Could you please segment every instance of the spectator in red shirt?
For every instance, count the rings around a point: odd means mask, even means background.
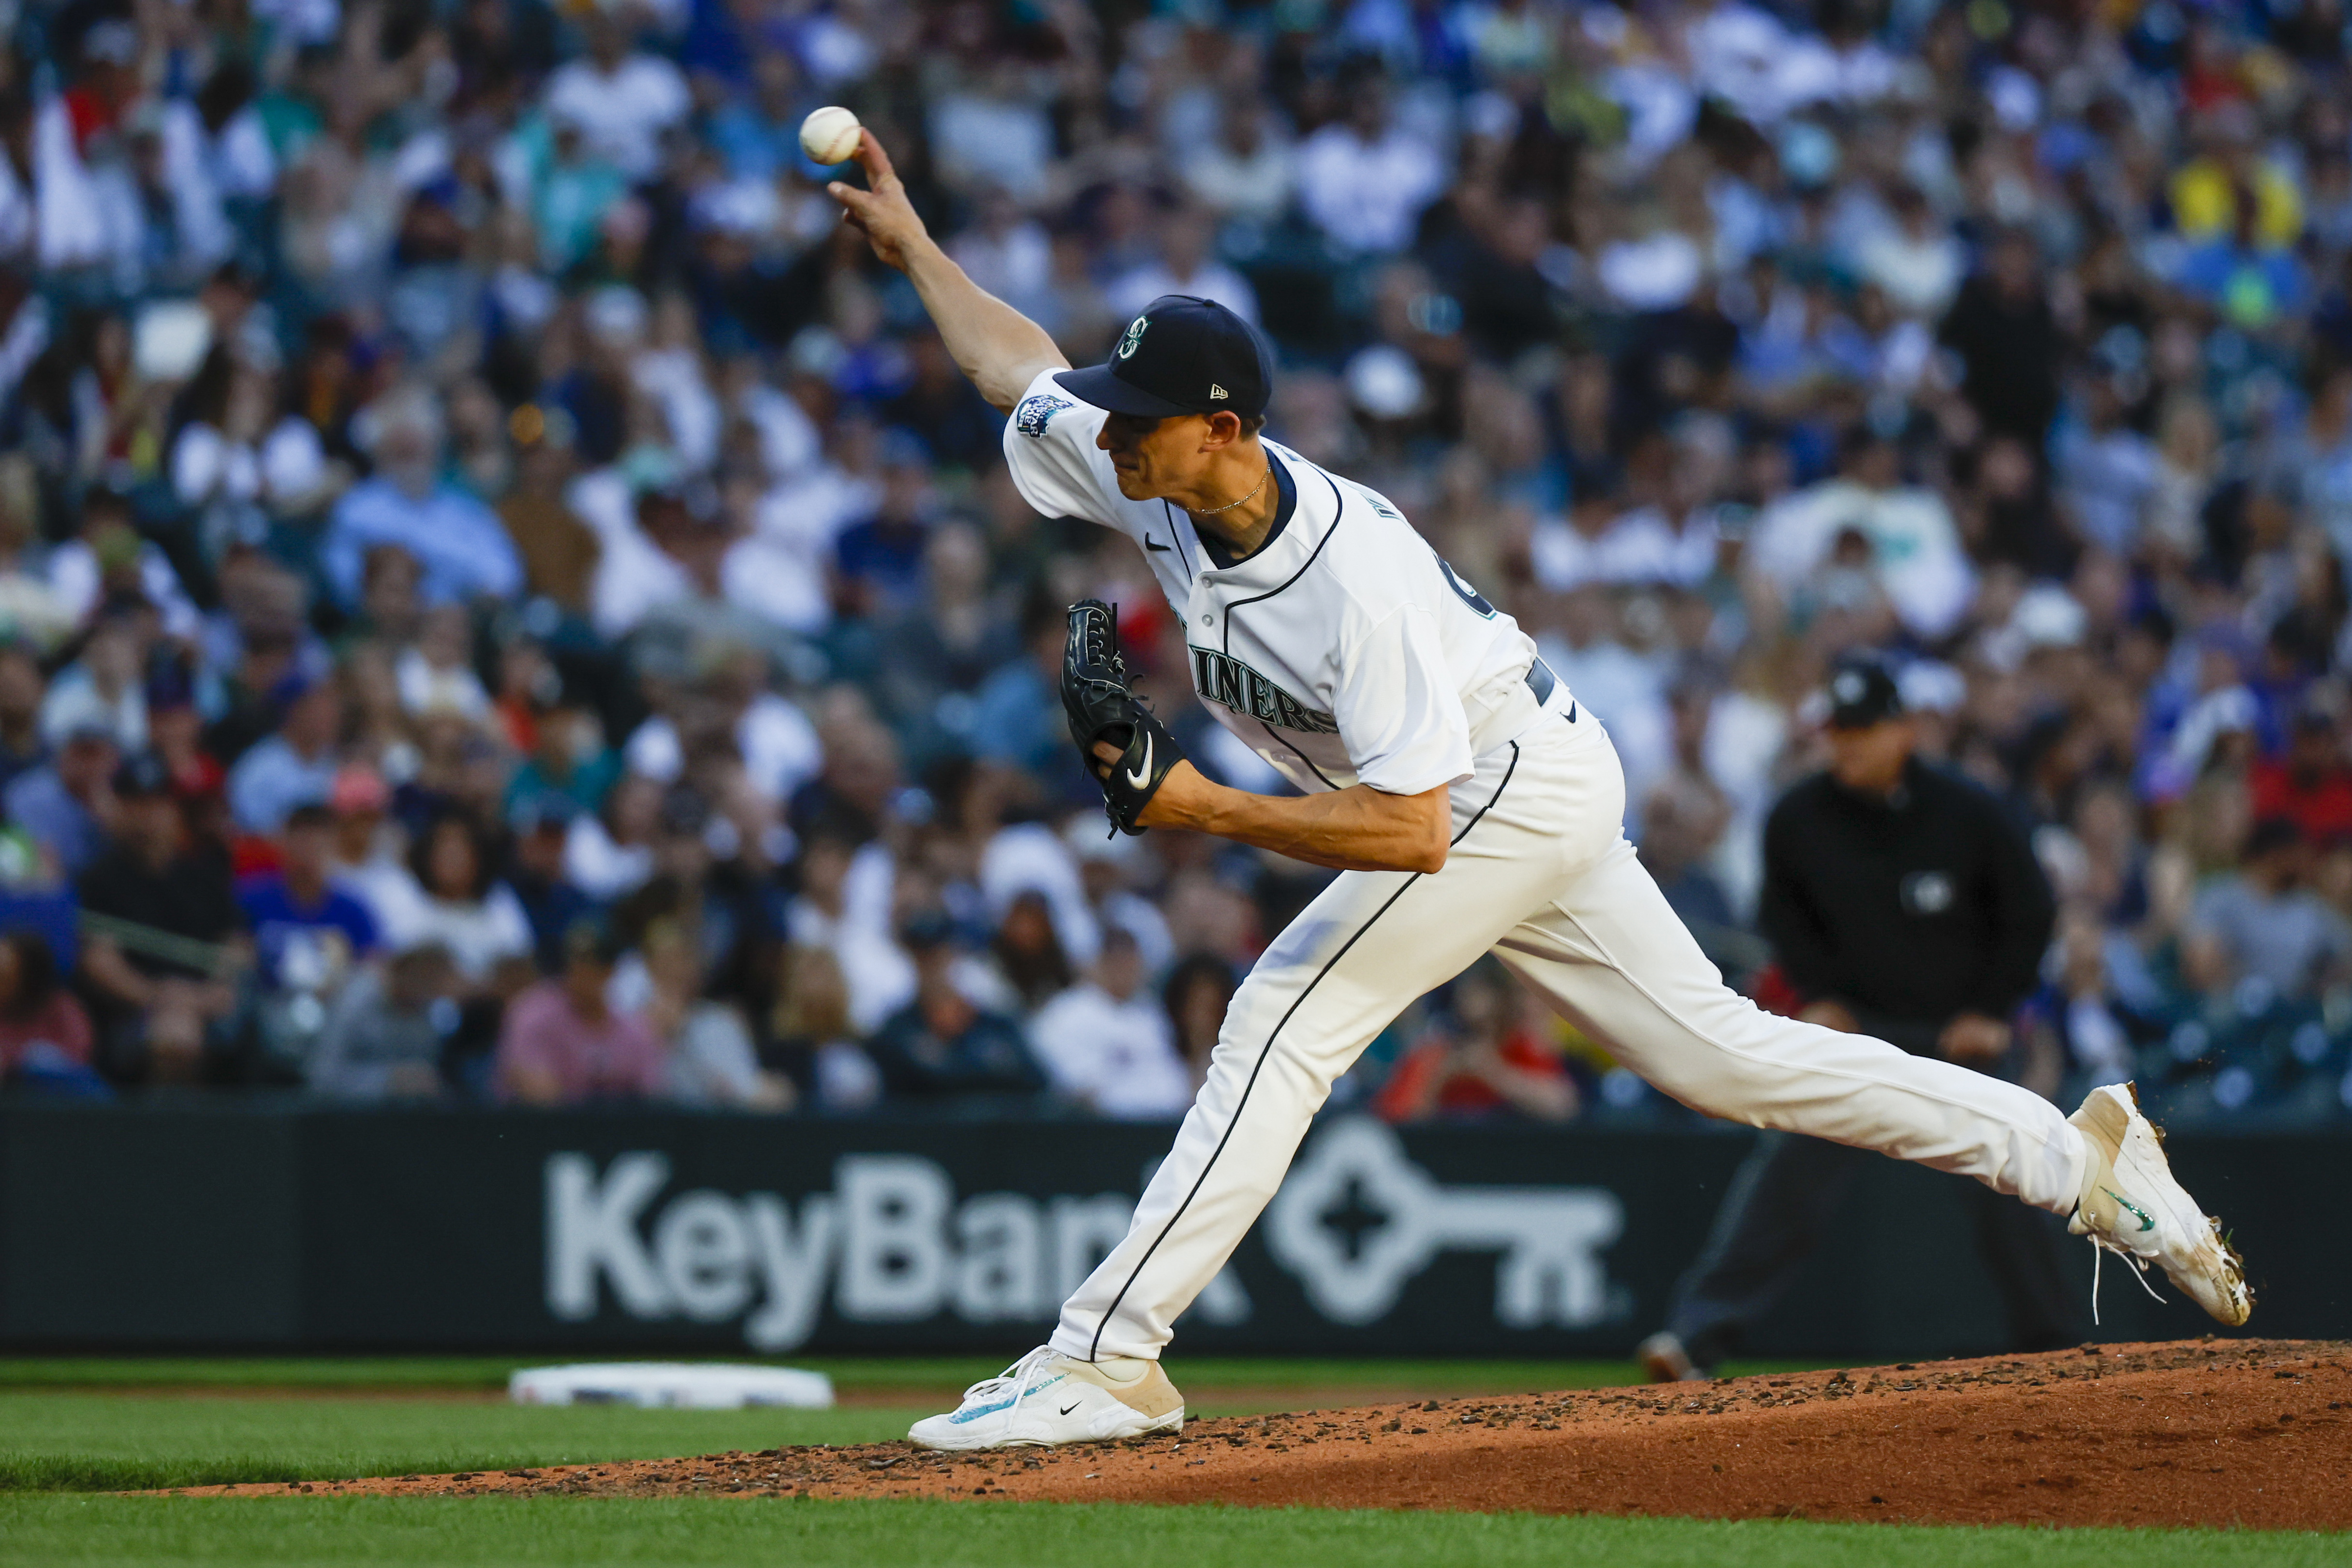
[[[91,1066],[93,1038],[89,1017],[76,998],[63,987],[48,944],[38,933],[20,929],[0,936],[0,1081],[96,1082]]]
[[[515,998],[506,1010],[497,1053],[496,1082],[502,1100],[527,1105],[567,1105],[652,1098],[664,1083],[665,1051],[652,1030],[636,1017],[614,1011],[607,1002],[607,987],[619,952],[609,933],[593,922],[581,922],[566,937],[566,965],[561,977],[534,985]]]
[[[142,91],[138,67],[141,46],[137,26],[128,18],[108,17],[88,27],[78,43],[81,69],[79,79],[62,94],[75,138],[76,151],[88,157],[97,138],[116,130]]]
[[[2285,756],[2256,761],[2251,772],[2252,818],[2257,821],[2282,818],[2294,821],[2309,842],[2326,844],[2352,839],[2352,768],[2346,765],[2336,716],[2324,706],[2309,705],[2297,713]]]
[[[1413,1122],[1439,1115],[1487,1115],[1509,1112],[1544,1122],[1570,1120],[1580,1107],[1577,1088],[1559,1052],[1549,1049],[1519,1020],[1520,994],[1498,961],[1488,956],[1455,979],[1449,989],[1446,1021],[1428,1032],[1401,1059],[1374,1101],[1374,1113],[1392,1123]]]

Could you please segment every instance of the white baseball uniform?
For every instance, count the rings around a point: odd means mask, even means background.
[[[1089,518],[1135,538],[1187,632],[1195,688],[1216,718],[1305,790],[1366,785],[1404,795],[1450,783],[1454,833],[1446,865],[1437,873],[1343,872],[1276,937],[1233,998],[1204,1085],[1139,1204],[1129,1233],[1065,1304],[1051,1345],[1076,1358],[1158,1357],[1176,1318],[1215,1275],[1272,1197],[1332,1083],[1402,1008],[1491,950],[1556,1009],[1663,1092],[1708,1114],[1826,1138],[1967,1175],[2044,1209],[2072,1211],[2087,1156],[2082,1136],[2052,1104],[2017,1084],[1764,1011],[1724,985],[1622,838],[1623,778],[1606,732],[1538,663],[1528,635],[1462,582],[1385,498],[1267,441],[1284,500],[1276,532],[1255,555],[1222,569],[1179,507],[1125,499],[1096,437],[1107,417],[1043,376],[1034,382],[1006,427],[1004,446],[1016,485],[1041,513]]]

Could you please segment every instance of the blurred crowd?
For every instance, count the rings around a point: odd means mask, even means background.
[[[795,135],[810,108],[846,103],[877,133],[951,255],[1087,362],[1157,294],[1211,296],[1263,326],[1281,361],[1271,434],[1391,497],[1462,575],[1517,618],[1619,747],[1643,858],[1725,970],[1769,998],[1771,958],[1749,930],[1763,813],[1818,758],[1821,671],[1843,649],[1885,649],[1935,756],[1995,791],[2028,823],[2063,912],[2014,1070],[2045,1088],[2136,1075],[2172,1110],[2333,1116],[2352,1103],[2352,126],[2343,1],[1273,0],[24,0],[0,76],[0,1065],[26,1091],[105,1095],[174,1082],[286,1088],[353,1100],[646,1101],[834,1114],[917,1105],[1171,1116],[1188,1103],[1235,978],[1326,873],[1189,835],[1109,836],[1053,698],[1066,603],[1103,595],[1202,768],[1244,789],[1282,787],[1191,703],[1181,633],[1125,540],[1028,511],[1003,471],[1000,418],[958,374],[908,287],[845,231]],[[1390,1118],[1677,1114],[1484,964],[1397,1020],[1339,1092]]]

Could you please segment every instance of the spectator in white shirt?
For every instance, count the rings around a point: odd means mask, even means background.
[[[804,840],[801,862],[801,890],[787,907],[786,936],[794,946],[824,949],[833,956],[847,989],[846,1012],[852,1032],[867,1035],[914,997],[917,979],[914,965],[890,928],[887,892],[881,900],[861,901],[856,884],[862,857],[872,867],[874,855],[883,857],[882,876],[890,877],[887,851],[877,844],[859,847],[821,827]]]
[[[2115,378],[2102,375],[2086,378],[2081,418],[2062,423],[2053,442],[2059,504],[2079,534],[2089,542],[2119,555],[2128,554],[2138,543],[2142,507],[2157,486],[2158,457],[2154,444],[2128,423],[2126,399]]]
[[[632,181],[644,181],[657,171],[662,133],[685,119],[692,104],[685,78],[675,64],[663,57],[627,52],[628,40],[619,23],[603,10],[591,6],[578,16],[588,53],[558,69],[550,79],[545,100],[550,117],[577,126],[587,147],[604,157]]]
[[[1032,1047],[1055,1088],[1104,1115],[1122,1119],[1172,1118],[1181,1115],[1192,1101],[1192,1075],[1177,1053],[1169,1018],[1144,985],[1143,963],[1134,937],[1116,927],[1104,934],[1101,951],[1089,979],[1065,991],[1041,1009],[1031,1025]]]
[[[813,724],[795,704],[766,687],[767,659],[761,651],[737,644],[709,650],[709,667],[696,694],[731,717],[730,730],[750,783],[769,801],[783,802],[822,768],[823,745]],[[657,712],[640,725],[625,744],[625,758],[630,774],[667,784],[677,781],[685,771],[685,750],[676,722],[669,714]]]
[[[1259,319],[1255,291],[1243,276],[1211,255],[1214,231],[1207,214],[1196,209],[1181,209],[1168,214],[1161,222],[1157,257],[1123,273],[1112,284],[1107,294],[1115,311],[1127,316],[1139,314],[1154,298],[1171,294],[1215,300],[1255,326]]]
[[[1940,318],[1956,294],[1966,270],[1966,250],[1943,224],[1918,188],[1906,184],[1897,187],[1892,197],[1893,222],[1874,229],[1860,243],[1855,259],[1863,277],[1880,287],[1892,305],[1904,315],[1930,319]]]
[[[1392,123],[1386,84],[1377,76],[1366,76],[1351,86],[1348,119],[1326,125],[1307,140],[1299,155],[1299,195],[1308,218],[1347,253],[1395,254],[1410,247],[1421,213],[1443,189],[1447,173],[1438,155],[1425,141]]]
[[[530,957],[535,946],[528,919],[510,887],[496,879],[486,839],[467,820],[453,814],[435,820],[410,847],[406,876],[381,911],[387,947],[399,952],[435,943],[446,947],[463,980],[475,987],[488,982],[503,965]]]
[[[1044,226],[1024,212],[1010,194],[1001,190],[992,190],[980,199],[976,221],[950,242],[950,253],[973,282],[990,293],[1024,310],[1050,290],[1052,265],[1051,241]]]
[[[1948,506],[1933,489],[1901,484],[1900,456],[1895,446],[1864,427],[1848,439],[1839,475],[1778,501],[1759,515],[1746,550],[1746,570],[1763,579],[1784,603],[1828,560],[1841,536],[1853,529],[1870,542],[1883,589],[1904,626],[1920,638],[1937,639],[1952,630],[1975,597],[1976,579]]]
[[[1792,111],[1840,90],[1840,59],[1818,37],[1790,32],[1771,13],[1734,0],[1722,0],[1693,16],[1684,40],[1697,84],[1705,94],[1730,102],[1749,123],[1769,127]]]
[[[1588,580],[1562,596],[1554,626],[1538,635],[1538,652],[1581,704],[1605,725],[1624,767],[1629,804],[1643,799],[1652,781],[1672,762],[1671,719],[1664,695],[1667,663],[1636,651],[1620,639],[1617,610],[1601,581]]]
[[[776,1112],[791,1109],[796,1097],[791,1081],[761,1070],[746,1021],[732,1005],[703,995],[707,977],[703,958],[691,933],[666,916],[653,922],[645,934],[640,962],[647,993],[639,1014],[649,1029],[669,1047],[667,1072],[669,1100],[685,1105]]]
[[[389,912],[412,893],[412,879],[399,854],[399,831],[387,822],[390,791],[382,778],[369,766],[355,764],[341,768],[331,788],[327,802],[336,820],[331,876],[337,886],[361,899],[383,929],[388,923]]]
[[[595,900],[611,901],[634,891],[652,877],[655,868],[652,837],[658,820],[663,787],[653,779],[625,775],[610,789],[600,814],[575,817],[567,836],[563,860],[565,879]]]
[[[192,101],[202,132],[201,148],[210,181],[221,198],[260,201],[274,193],[278,180],[278,158],[269,138],[267,123],[256,105],[257,83],[250,64],[233,56],[215,67]]]
[[[161,612],[164,634],[190,640],[201,633],[201,617],[162,548],[138,535],[127,491],[118,487],[118,476],[110,473],[86,494],[78,536],[52,549],[47,560],[47,585],[60,612],[79,622],[100,601],[103,593],[118,589],[133,589]]]
[[[1218,140],[1203,150],[1188,150],[1177,164],[1192,197],[1221,216],[1270,225],[1282,220],[1288,209],[1298,181],[1297,156],[1270,111],[1253,93],[1227,99],[1217,124]]]
[[[941,179],[952,188],[970,189],[990,186],[1002,188],[1024,202],[1034,203],[1045,196],[1047,175],[1055,156],[1054,127],[1045,105],[1034,91],[1032,80],[1020,67],[1006,61],[985,77],[937,97],[930,105],[929,126],[934,156]]]
[[[1705,562],[1696,560],[1656,507],[1625,507],[1622,498],[1598,488],[1576,498],[1568,521],[1548,518],[1538,523],[1530,536],[1530,559],[1539,583],[1558,593],[1589,581],[1622,585],[1689,581],[1695,563],[1703,576]]]
[[[86,726],[106,728],[123,756],[143,751],[148,745],[148,716],[141,675],[152,630],[152,617],[145,611],[113,608],[103,613],[84,646],[82,657],[59,673],[49,687],[39,716],[40,733],[52,747],[62,745],[67,737]]]
[[[441,708],[455,711],[470,720],[482,720],[489,712],[489,698],[472,665],[472,627],[464,608],[453,604],[437,606],[425,612],[416,643],[402,651],[394,664],[403,708],[414,716]]]

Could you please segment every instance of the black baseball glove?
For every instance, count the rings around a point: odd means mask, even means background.
[[[1183,753],[1171,734],[1133,694],[1118,643],[1116,611],[1091,598],[1069,609],[1061,692],[1070,732],[1085,767],[1103,789],[1107,814],[1114,828],[1132,835],[1145,831],[1136,821]],[[1121,749],[1120,761],[1107,769],[1093,749],[1101,741]]]

